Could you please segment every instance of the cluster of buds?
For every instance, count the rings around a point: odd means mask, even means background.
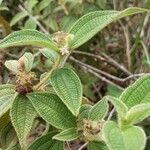
[[[82,132],[83,138],[84,140],[91,141],[101,141],[102,139],[102,137],[101,130],[104,123],[104,121],[92,121],[87,119],[83,119],[83,124],[81,125],[79,130],[77,131]]]
[[[65,33],[61,31],[59,31],[55,33],[54,36],[54,41],[58,44],[61,55],[64,55],[69,53],[69,47],[71,46],[69,46],[72,39],[73,39],[73,35],[71,34]]]
[[[83,128],[83,134],[86,140],[91,141],[100,141],[102,139],[101,130],[104,123],[103,121],[96,121],[86,120],[87,119],[83,120],[84,125]]]
[[[21,58],[18,62],[18,68],[17,77],[16,86],[16,90],[19,94],[24,95],[33,91],[33,80],[34,82],[36,78],[34,73],[32,72],[28,72],[26,71],[24,62]]]

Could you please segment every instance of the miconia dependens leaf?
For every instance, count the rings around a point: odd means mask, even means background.
[[[0,86],[0,90],[9,89],[13,89],[15,92],[15,86],[11,84],[1,84]]]
[[[7,111],[0,119],[0,131],[1,133],[2,128],[6,126],[10,121],[9,111]]]
[[[120,129],[115,122],[111,121],[107,122],[106,122],[102,130],[104,140],[106,143],[109,149],[114,150],[143,150],[145,146],[146,142],[146,136],[144,132],[140,127],[133,126],[127,127],[129,128]]]
[[[12,33],[4,38],[4,39],[0,41],[0,49],[3,48],[11,47],[15,46],[19,46],[30,45],[41,47],[46,47],[57,51],[58,49],[57,45],[47,36],[44,34],[35,30],[25,29],[23,30],[17,31]]]
[[[49,133],[41,137],[34,142],[29,146],[28,150],[64,150],[64,144],[63,142],[52,139],[52,137],[56,134],[53,132],[51,133]]]
[[[14,25],[21,20],[27,16],[28,14],[22,11],[18,13],[12,18],[12,19],[10,23],[10,26],[13,26]]]
[[[71,128],[64,130],[58,134],[53,137],[53,139],[59,140],[62,141],[72,141],[78,138],[80,135],[77,130],[77,128]]]
[[[106,98],[105,97],[98,102],[90,109],[89,114],[89,119],[93,121],[96,121],[103,120],[106,115],[107,115],[108,109],[108,104]]]
[[[74,36],[74,38],[72,42],[71,48],[74,49],[80,46],[86,42],[91,38],[98,32],[104,28],[105,27],[112,22],[117,20],[123,17],[139,13],[145,12],[146,10],[146,9],[134,7],[130,7],[122,11],[110,11],[112,10],[99,11],[91,12],[87,14],[82,17],[75,23],[74,24],[71,29],[69,33],[73,34]]]
[[[5,149],[10,149],[12,147],[17,144],[18,140],[17,142],[17,138],[16,133],[11,123],[10,122],[4,126],[1,130],[0,135],[0,144],[2,149],[7,150]]]
[[[5,62],[5,66],[11,71],[16,74],[18,71],[18,66],[17,68],[18,64],[18,61],[16,60],[8,60],[6,61]]]
[[[73,127],[77,126],[76,125],[76,119],[62,102],[58,96],[54,94],[50,93],[31,93],[27,95],[27,96],[30,100],[37,111],[42,118],[49,123],[55,127],[61,129],[65,129]]]
[[[15,89],[13,85],[8,85],[10,84],[6,85],[8,84],[4,85],[0,85],[0,117],[4,115],[10,108],[12,104],[14,99],[15,99],[16,95],[15,93]]]
[[[125,117],[126,114],[128,110],[127,106],[121,101],[120,100],[120,99],[113,97],[107,96],[108,101],[110,101],[114,106],[117,112],[120,117]]]
[[[28,98],[24,96],[18,95],[15,99],[12,106],[10,111],[11,121],[16,131],[17,135],[19,139],[20,144],[23,150],[24,149],[26,148],[26,140],[27,136],[29,133],[32,127],[32,126],[34,119],[35,118],[37,113],[36,112],[33,106],[32,107],[32,103],[28,100]]]
[[[20,59],[21,60],[24,62],[26,71],[28,72],[32,69],[34,60],[34,58],[33,54],[29,53],[25,53]]]
[[[79,114],[79,110],[81,105],[82,97],[82,89],[81,82],[79,78],[75,73],[73,70],[65,68],[61,68],[53,72],[51,78],[51,83],[54,89],[58,95],[64,103],[72,113],[73,115],[77,116]]]
[[[150,116],[150,104],[139,104],[134,106],[127,112],[126,117],[126,123],[130,124],[134,124],[138,123],[142,121],[149,116]]]
[[[57,52],[47,48],[44,48],[39,50],[45,57],[49,59],[54,63],[58,58],[59,57],[60,57],[59,53]]]
[[[34,60],[34,56],[30,53],[26,53],[18,60],[9,60],[5,62],[5,66],[14,73],[17,74],[18,72],[18,67],[20,59],[22,62],[23,60],[23,62],[25,66],[26,71],[28,72],[32,69]]]
[[[120,99],[122,101],[126,104],[128,108],[130,108],[134,106],[135,105],[142,103],[150,103],[150,75],[146,75],[141,77],[135,82],[135,83],[130,86],[121,94]]]

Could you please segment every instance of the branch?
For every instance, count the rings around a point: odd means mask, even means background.
[[[84,55],[86,55],[100,60],[106,62],[111,65],[118,68],[118,69],[122,71],[127,75],[131,75],[132,73],[127,70],[123,65],[121,65],[106,54],[104,53],[102,53],[102,56],[89,53],[75,50],[73,53]]]
[[[82,150],[87,147],[88,143],[88,142],[84,144],[77,150]]]
[[[49,33],[39,21],[33,16],[21,5],[17,6],[21,9],[20,10],[24,12],[36,23],[43,32],[49,35]]]
[[[98,69],[94,68],[93,67],[83,63],[76,59],[72,57],[70,57],[70,61],[71,60],[75,62],[81,66],[83,68],[92,74],[99,78],[103,81],[116,87],[119,89],[123,90],[123,88],[109,80],[104,77],[100,75],[96,72],[95,73],[95,69],[96,71],[100,71]]]

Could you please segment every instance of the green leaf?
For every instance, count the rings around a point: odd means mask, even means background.
[[[68,32],[76,21],[77,21],[78,17],[75,15],[70,14],[68,15],[63,17],[60,25],[62,30],[65,32]]]
[[[53,139],[59,140],[62,141],[71,141],[76,139],[81,135],[77,132],[77,128],[71,128],[64,130],[58,134],[53,137]]]
[[[9,85],[1,85],[0,88],[0,117],[4,115],[10,108],[12,104],[14,99],[15,99],[16,96],[14,86],[11,86],[11,84],[9,88]]]
[[[11,147],[17,143],[17,138],[16,133],[14,129],[11,124],[12,123],[8,123],[5,127],[3,127],[0,133],[0,141],[2,149],[8,149],[6,148]]]
[[[30,53],[26,53],[18,60],[22,60],[24,62],[26,71],[28,72],[32,69],[34,58],[34,56]],[[19,61],[15,60],[9,60],[5,62],[5,66],[10,70],[16,74],[18,71],[18,67]]]
[[[16,60],[8,60],[5,62],[5,66],[11,71],[16,74],[18,71],[18,61]]]
[[[54,63],[55,63],[58,58],[59,57],[60,57],[59,53],[57,53],[57,52],[47,48],[44,48],[39,50],[45,57],[49,59]]]
[[[51,138],[53,137],[55,133],[53,131],[52,133],[48,133],[48,134],[41,137],[34,142],[29,146],[28,150],[64,150],[64,143],[60,141],[54,140]]]
[[[111,121],[105,124],[102,131],[104,140],[106,143],[109,149],[114,150],[143,150],[145,146],[146,142],[146,136],[144,132],[140,127],[132,126],[128,128],[120,129],[115,122]]]
[[[21,149],[19,143],[14,144],[16,145],[12,145],[6,150],[20,150]]]
[[[32,21],[34,20],[30,18],[25,22],[24,29],[35,29],[36,31],[37,25],[35,21]]]
[[[109,84],[108,83],[107,90],[107,95],[113,96],[114,97],[118,97],[116,98],[120,97],[120,96],[123,91],[124,90],[119,89],[113,85]]]
[[[9,111],[7,111],[0,119],[0,131],[1,133],[2,128],[6,126],[10,121]]]
[[[150,116],[150,104],[138,104],[140,105],[133,106],[128,112],[126,116],[127,123],[131,124],[135,124],[142,121],[149,116]]]
[[[109,150],[105,143],[101,142],[89,142],[88,147],[87,146],[88,150]]]
[[[89,119],[93,121],[96,121],[103,120],[106,115],[107,115],[108,109],[108,104],[105,97],[98,102],[90,109],[89,114]]]
[[[150,103],[150,75],[146,75],[144,76],[139,78],[135,83],[130,86],[124,91],[120,97],[120,100],[124,102],[127,106],[129,108],[133,107],[135,105],[142,103]]]
[[[84,119],[82,118],[87,119],[88,119],[89,112],[92,107],[92,106],[88,104],[85,104],[81,106],[79,114],[79,119],[80,117],[82,121]]]
[[[34,58],[33,54],[29,53],[25,53],[21,58],[23,61],[24,62],[26,71],[29,72],[32,68],[34,60]]]
[[[44,24],[53,31],[55,31],[55,32],[59,30],[59,28],[56,18],[55,18],[51,16],[52,17],[49,17],[43,20]]]
[[[0,86],[0,90],[9,89],[16,91],[15,90],[15,86],[11,84],[1,84]]]
[[[128,110],[127,106],[121,101],[117,98],[111,97],[107,97],[107,98],[114,106],[117,112],[120,117],[125,117],[126,114]]]
[[[40,1],[40,2],[37,6],[38,11],[41,11],[45,8],[49,6],[52,1],[53,0],[44,0]]]
[[[58,95],[64,103],[73,114],[73,115],[77,116],[79,114],[79,110],[81,105],[82,99],[82,88],[81,83],[79,78],[75,73],[75,72],[70,69],[65,68],[61,68],[53,72],[51,78],[51,83],[54,89]]]
[[[94,35],[105,27],[112,22],[124,17],[135,14],[144,12],[148,11],[146,9],[134,7],[131,7],[121,11],[108,10],[104,11],[97,11],[89,13],[80,18],[72,27],[70,31],[70,33],[74,35],[74,38],[72,42],[71,48],[74,49],[80,46],[86,42],[94,36]]]
[[[66,129],[71,127],[75,127],[76,125],[76,120],[75,118],[67,108],[62,102],[57,95],[50,93],[31,93],[26,96],[31,100],[31,101],[33,105],[41,117],[46,121],[55,127],[61,129]]]
[[[58,49],[57,45],[47,36],[44,34],[35,30],[25,29],[23,30],[14,32],[9,35],[2,40],[0,42],[0,48],[4,48],[16,46],[20,46],[29,45],[42,47],[46,47],[57,51]]]
[[[17,137],[18,136],[21,147],[25,149],[26,145],[26,140],[27,136],[29,133],[32,127],[33,122],[36,115],[37,114],[34,108],[31,103],[28,99],[28,98],[24,96],[18,95],[14,101],[12,107],[10,111],[11,120],[14,127],[17,133]]]
[[[29,12],[31,12],[34,7],[35,7],[38,2],[38,0],[27,0],[26,3],[26,7]]]
[[[16,24],[18,22],[27,16],[27,13],[23,12],[20,12],[16,14],[12,19],[10,23],[10,26],[12,26]]]

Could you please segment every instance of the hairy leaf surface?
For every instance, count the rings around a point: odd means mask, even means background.
[[[62,129],[66,129],[71,127],[75,127],[76,125],[76,120],[75,118],[67,108],[62,102],[58,96],[54,94],[50,93],[31,93],[26,96],[31,100],[31,101],[33,105],[41,117],[46,121],[57,128]]]
[[[77,132],[77,128],[71,128],[64,130],[58,134],[53,137],[53,139],[59,140],[62,141],[71,141],[76,139],[81,135]]]
[[[0,42],[0,48],[5,48],[15,46],[34,45],[32,46],[46,47],[57,51],[58,49],[56,43],[53,42],[49,37],[42,33],[35,30],[25,29],[23,30],[14,32],[9,35],[2,40]]]
[[[127,127],[129,128],[120,129],[115,122],[111,121],[105,124],[103,128],[103,137],[109,149],[116,150],[143,150],[145,146],[146,142],[146,136],[144,132],[140,127],[133,126]]]
[[[135,83],[130,86],[124,91],[120,97],[120,101],[121,99],[127,106],[129,108],[133,107],[135,105],[142,103],[150,103],[150,75],[146,75],[138,79]]]
[[[17,68],[18,64],[18,61],[16,60],[8,60],[6,61],[5,62],[5,66],[11,71],[16,74],[18,71],[18,66]]]
[[[53,72],[51,79],[51,82],[54,89],[58,95],[64,103],[73,114],[73,115],[77,116],[79,114],[79,110],[81,105],[82,99],[82,89],[81,82],[77,75],[76,76],[75,72],[70,69],[65,68],[61,68]]]
[[[27,136],[29,133],[32,127],[33,121],[37,113],[36,112],[33,106],[32,105],[32,104],[28,99],[27,97],[18,95],[15,99],[12,106],[10,113],[12,123],[17,133],[17,135],[19,139],[20,145],[21,143],[22,148],[25,148],[26,146],[26,140]]]
[[[6,126],[10,121],[9,111],[7,111],[0,119],[0,131],[1,133],[2,128]]]
[[[55,133],[49,133],[41,137],[34,142],[29,146],[28,150],[64,150],[64,144],[63,142],[52,139],[52,137],[53,137]]]
[[[106,115],[107,115],[108,109],[108,104],[105,97],[98,102],[90,109],[89,114],[89,119],[93,121],[96,121],[103,120]]]
[[[3,127],[0,133],[0,142],[2,149],[9,149],[9,147],[11,147],[15,145],[16,145],[17,141],[17,138],[16,133],[13,127],[9,121],[8,125],[7,123],[6,126]]]
[[[1,85],[0,88],[0,117],[4,115],[10,108],[13,102],[13,101],[15,98],[16,97],[15,92],[14,86],[10,85],[6,85],[8,84],[4,85]]]
[[[150,104],[138,104],[140,105],[136,105],[130,109],[127,113],[126,118],[128,123],[133,124],[139,123],[139,122],[143,121],[146,117],[150,116]]]
[[[109,101],[113,104],[117,112],[120,117],[125,117],[126,114],[128,110],[127,106],[121,101],[117,98],[111,97],[107,97]]]
[[[31,69],[32,69],[34,60],[34,58],[33,54],[29,53],[25,53],[21,58],[25,65],[25,68],[28,73]]]
[[[40,49],[40,51],[45,57],[49,59],[54,63],[57,59],[59,57],[60,57],[58,52],[57,54],[57,52],[47,48],[42,48],[44,49]]]
[[[70,31],[70,33],[74,35],[74,39],[72,42],[71,48],[74,49],[85,43],[87,41],[94,36],[94,35],[105,27],[112,22],[124,17],[135,14],[145,12],[146,10],[146,9],[134,7],[130,7],[122,11],[114,11],[109,10],[103,11],[97,11],[89,13],[80,18],[72,27]]]

